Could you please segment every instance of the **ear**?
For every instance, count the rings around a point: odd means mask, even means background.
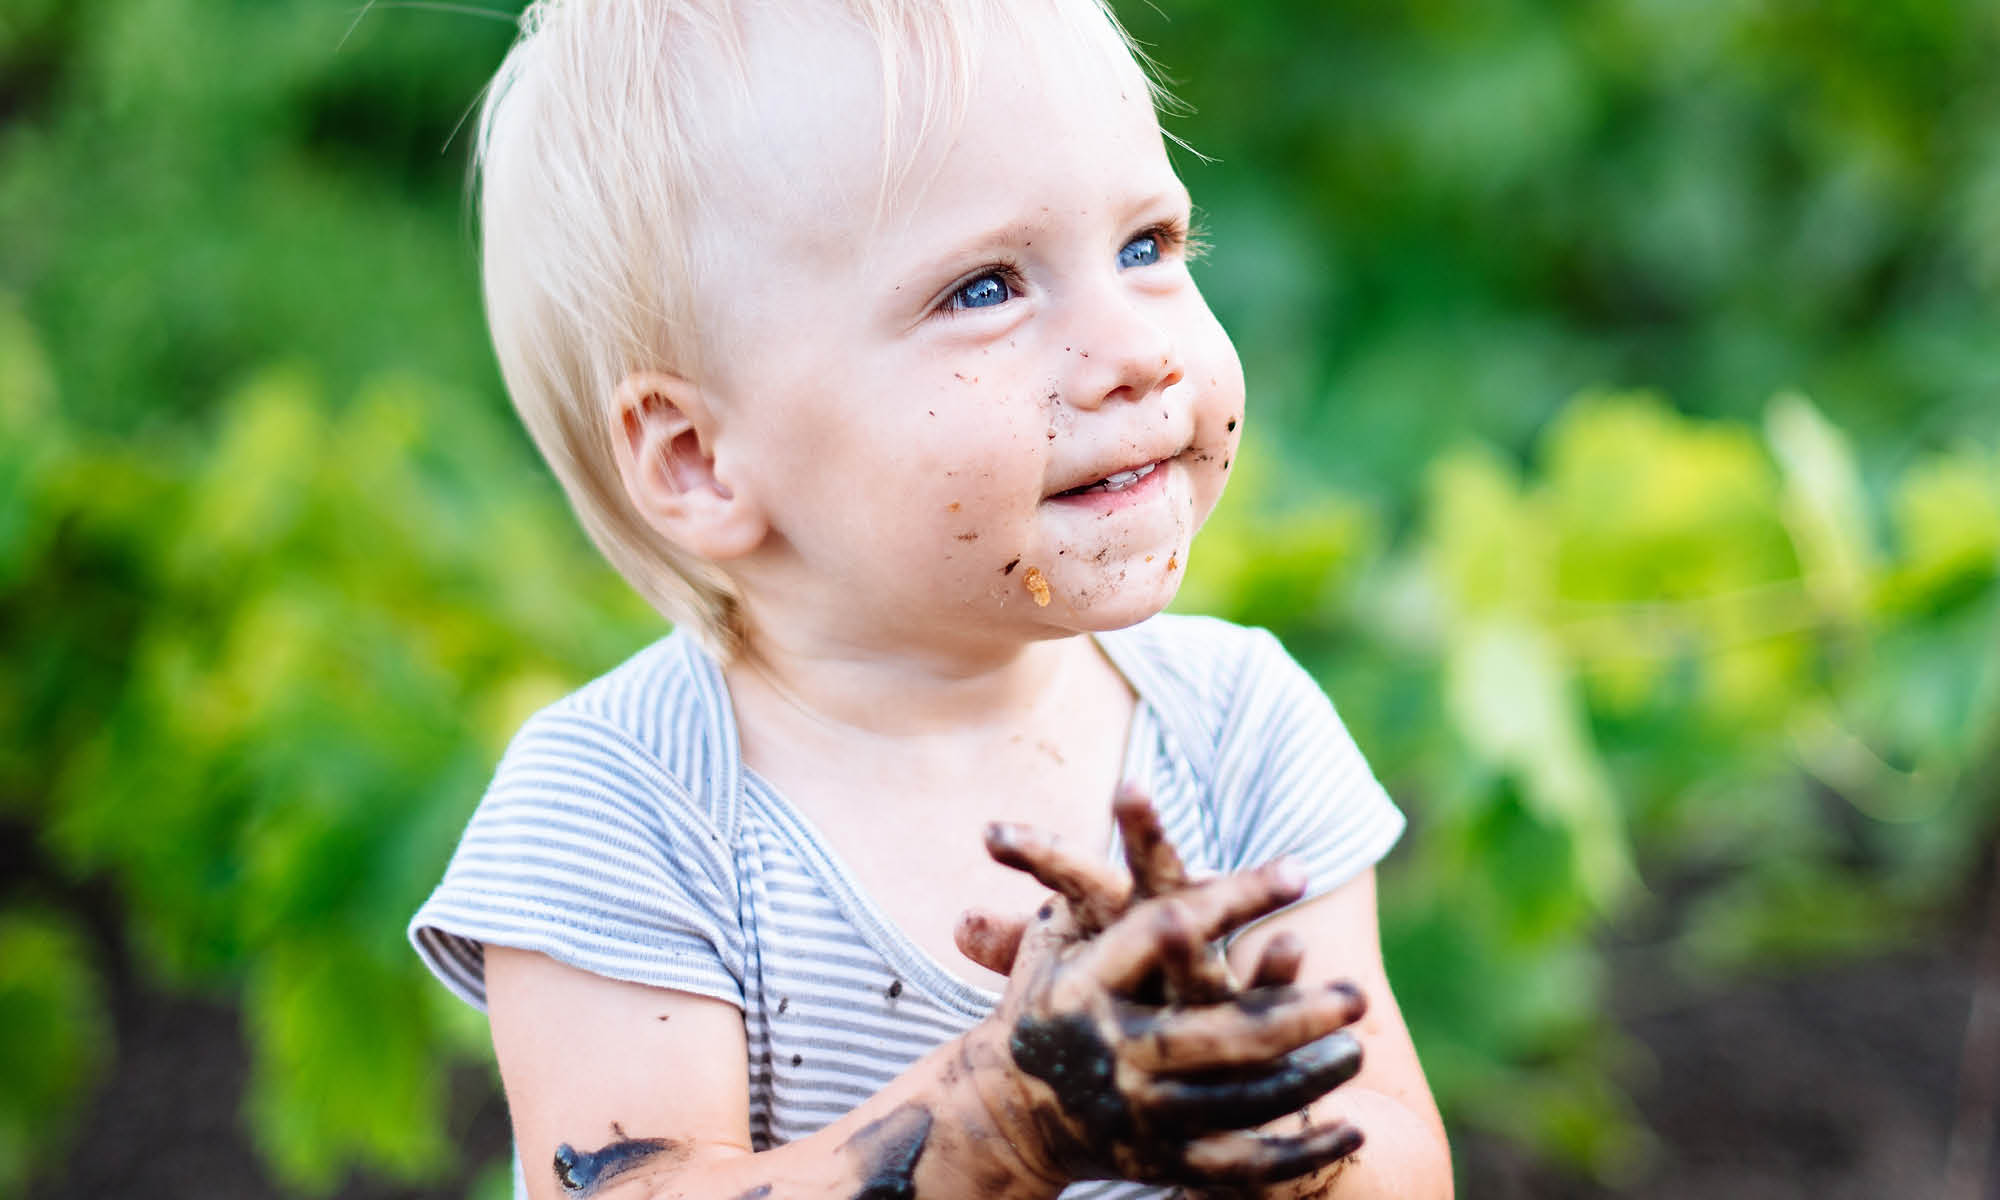
[[[616,389],[611,417],[613,445],[625,491],[638,512],[669,540],[708,561],[719,562],[747,555],[762,543],[769,529],[764,513],[745,489],[718,473],[715,454],[716,424],[704,392],[686,379],[659,372],[639,372],[625,378]]]

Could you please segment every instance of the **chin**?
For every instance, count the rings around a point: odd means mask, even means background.
[[[1138,586],[1128,577],[1124,582],[1109,582],[1093,587],[1086,584],[1066,599],[1062,623],[1075,633],[1108,632],[1138,624],[1163,611],[1177,595],[1184,570],[1184,555],[1169,554],[1166,560],[1175,564],[1175,569],[1170,572],[1161,569],[1157,559],[1154,565],[1155,578]]]

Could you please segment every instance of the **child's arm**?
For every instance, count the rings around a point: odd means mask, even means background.
[[[1387,978],[1380,952],[1374,872],[1370,869],[1330,893],[1266,919],[1236,938],[1228,954],[1233,966],[1244,972],[1268,953],[1274,940],[1293,941],[1303,951],[1299,977],[1306,986],[1340,977],[1353,982],[1367,999],[1367,1011],[1352,1031],[1364,1047],[1362,1069],[1353,1080],[1321,1098],[1310,1108],[1312,1124],[1350,1123],[1364,1131],[1366,1147],[1346,1161],[1266,1191],[1267,1197],[1338,1197],[1344,1200],[1389,1196],[1443,1200],[1454,1195],[1450,1153],[1445,1129]]]
[[[1093,938],[1078,935],[1063,906],[1052,906],[1027,930],[1006,996],[992,1018],[941,1047],[848,1115],[813,1136],[760,1154],[749,1151],[745,1037],[738,1011],[723,1002],[597,977],[531,952],[489,947],[485,971],[492,1030],[532,1198],[541,1200],[617,1197],[1049,1197],[1077,1178],[1132,1177],[1185,1186],[1244,1185],[1311,1172],[1350,1150],[1350,1131],[1334,1126],[1308,1135],[1257,1135],[1240,1131],[1309,1103],[1353,1072],[1350,1064],[1288,1057],[1351,1019],[1346,996],[1335,989],[1298,989],[1271,1006],[1149,1007],[1129,997],[1144,978],[1188,959],[1201,945],[1295,899],[1300,884],[1274,871],[1227,876],[1130,910]],[[1222,1066],[1245,1069],[1228,1087],[1190,1088],[1180,1076]]]

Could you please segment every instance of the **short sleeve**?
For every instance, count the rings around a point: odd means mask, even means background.
[[[742,1006],[745,953],[731,851],[700,807],[654,757],[606,721],[564,702],[536,714],[513,738],[438,887],[412,920],[408,935],[420,956],[445,985],[474,1005],[484,1008],[483,947],[494,944],[532,950],[598,975],[699,994]]]
[[[1302,860],[1309,877],[1308,896],[1330,892],[1378,862],[1401,836],[1406,820],[1376,779],[1325,693],[1266,630],[1244,630],[1240,668],[1219,729],[1213,769],[1223,870],[1253,867],[1287,854]]]

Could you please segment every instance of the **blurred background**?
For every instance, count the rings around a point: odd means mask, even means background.
[[[1319,674],[1414,827],[1383,871],[1385,952],[1453,1133],[1467,1197],[2000,1197],[2000,916],[1993,869],[2000,794],[2000,9],[1988,0],[1354,0],[1164,0],[1125,8],[1192,110],[1170,122],[1214,249],[1196,273],[1244,354],[1254,405],[1238,480],[1199,546],[1181,605],[1271,627]],[[481,327],[462,120],[511,37],[511,24],[462,6],[275,0],[7,0],[0,7],[0,1196],[498,1198],[506,1129],[481,1022],[428,979],[402,940],[509,734],[524,715],[660,635],[660,625],[593,556],[508,411]]]

